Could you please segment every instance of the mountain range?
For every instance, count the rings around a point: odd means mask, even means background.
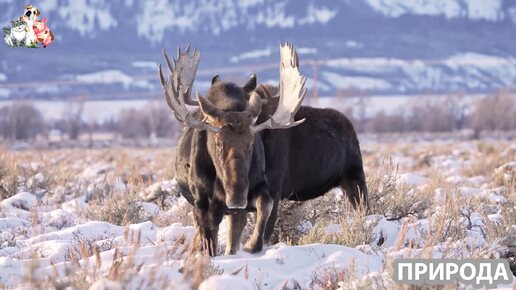
[[[516,2],[509,0],[283,0],[197,0],[181,1],[161,0],[147,1],[125,0],[48,0],[29,3],[39,8],[57,39],[46,49],[13,49],[0,44],[0,98],[48,98],[57,99],[81,95],[93,98],[142,98],[159,93],[160,89],[155,73],[157,63],[162,62],[161,49],[175,50],[176,46],[190,44],[202,52],[198,86],[201,90],[207,87],[210,76],[220,68],[223,79],[242,81],[255,69],[262,81],[273,82],[278,78],[273,64],[278,62],[278,44],[287,40],[295,44],[302,60],[311,60],[302,64],[302,71],[309,77],[308,86],[311,87],[316,74],[313,61],[318,60],[317,74],[318,86],[321,95],[332,95],[339,91],[351,90],[380,95],[459,92],[472,93],[483,93],[513,86],[516,80]],[[0,25],[5,26],[22,14],[25,1],[0,0]]]

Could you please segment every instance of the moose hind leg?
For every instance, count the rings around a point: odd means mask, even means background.
[[[271,198],[268,194],[261,194],[255,199],[256,207],[256,222],[252,236],[248,242],[246,243],[245,250],[251,253],[255,253],[259,252],[263,249],[264,241],[264,234],[268,219],[271,213],[273,202]]]
[[[368,193],[365,179],[365,175],[362,168],[355,168],[348,172],[342,179],[340,183],[340,188],[344,191],[350,202],[352,206],[356,209],[360,205],[365,205],[368,209]]]
[[[271,212],[265,229],[264,238],[264,242],[268,244],[271,243],[276,244],[278,241],[276,237],[273,242],[272,240],[271,242],[271,237],[274,231],[275,224],[278,216],[279,200],[279,195],[278,197],[273,199],[273,204]]]
[[[247,222],[247,210],[239,210],[229,214],[227,217],[227,237],[225,255],[232,255],[236,254],[239,248],[241,241],[243,231]]]

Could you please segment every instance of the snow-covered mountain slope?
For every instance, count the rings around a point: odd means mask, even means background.
[[[181,1],[164,0],[148,1],[120,0],[111,1],[101,0],[51,0],[36,4],[43,13],[53,20],[53,25],[60,29],[66,28],[77,33],[81,36],[93,36],[99,31],[118,29],[130,23],[137,23],[137,35],[153,42],[161,42],[168,31],[184,33],[196,33],[209,31],[217,35],[235,28],[243,27],[252,30],[262,27],[271,28],[290,28],[318,24],[326,24],[335,19],[346,15],[349,9],[371,10],[390,17],[399,17],[403,15],[417,15],[444,16],[449,19],[456,18],[464,18],[474,20],[502,21],[509,19],[516,22],[516,4],[508,0],[397,0],[329,1],[323,2],[311,0],[281,0],[277,1],[265,0],[221,0],[213,1],[209,0]],[[4,13],[1,20],[21,14],[23,7],[13,0],[2,0],[0,4]]]
[[[64,28],[77,33],[84,37],[93,37],[99,31],[117,30],[131,23],[136,24],[137,35],[154,43],[162,42],[167,31],[186,33],[210,32],[217,35],[238,27],[243,27],[251,30],[258,27],[275,28],[290,28],[301,25],[325,24],[337,16],[337,11],[322,3],[315,1],[305,1],[296,12],[291,10],[293,2],[289,0],[274,1],[260,0],[248,0],[244,1],[232,0],[213,1],[209,0],[183,1],[160,0],[154,1],[142,1],[120,0],[110,1],[98,0],[94,1],[78,0],[55,0],[44,1],[38,6],[45,15],[54,20],[53,25],[60,30]],[[5,0],[0,2],[6,9],[10,15],[18,15],[22,7],[17,7],[16,1]]]
[[[398,17],[405,14],[430,15],[441,15],[447,18],[466,18],[493,21],[500,21],[508,18],[516,22],[516,11],[514,7],[510,8],[506,11],[504,9],[504,0],[437,0],[433,1],[421,0],[366,0],[367,4],[376,10],[388,16],[394,17]]]
[[[330,60],[323,65],[324,69],[321,80],[323,82],[322,91],[330,91],[334,89],[353,89],[367,91],[373,91],[380,94],[389,92],[406,93],[460,91],[469,91],[486,92],[501,88],[513,86],[516,82],[516,58],[504,58],[475,53],[461,53],[448,58],[429,61],[417,60],[405,60],[397,58],[343,58]]]
[[[509,0],[364,0],[360,1],[270,0],[204,0],[180,1],[165,0],[147,1],[121,0],[51,0],[33,4],[38,7],[56,36],[55,42],[48,49],[28,50],[12,49],[0,44],[0,93],[3,98],[52,97],[57,98],[80,95],[94,96],[138,90],[154,91],[159,88],[156,78],[142,85],[128,84],[143,74],[155,73],[155,69],[147,66],[135,66],[134,63],[157,63],[162,61],[160,50],[190,43],[202,52],[201,70],[232,66],[245,66],[250,68],[230,75],[233,79],[246,77],[257,65],[277,63],[277,47],[280,42],[289,41],[297,45],[302,60],[317,59],[338,59],[321,66],[319,73],[320,87],[324,94],[331,94],[337,90],[351,88],[384,94],[417,93],[420,89],[434,92],[463,91],[477,93],[505,88],[514,82],[516,49],[514,42],[516,35],[516,2]],[[61,86],[62,92],[58,94],[11,86],[2,87],[2,83],[23,83],[35,81],[81,79],[86,75],[117,71],[122,78],[109,87],[109,80],[103,81],[100,86],[92,85],[81,87]],[[0,0],[0,26],[4,26],[23,12],[23,5],[13,0]],[[277,70],[260,71],[259,77],[263,80],[277,79]],[[468,65],[452,64],[458,58],[470,58]],[[304,66],[304,73],[312,78],[312,67]],[[200,75],[200,81],[206,82],[209,75]]]

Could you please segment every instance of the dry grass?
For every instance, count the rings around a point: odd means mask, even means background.
[[[452,144],[444,142],[414,144],[401,141],[395,144],[375,144],[363,146],[370,200],[369,213],[362,207],[354,211],[333,192],[312,201],[302,203],[282,201],[280,215],[276,229],[277,240],[293,244],[328,243],[356,247],[361,250],[382,251],[387,260],[393,258],[386,254],[408,249],[417,256],[429,256],[438,249],[447,257],[489,257],[502,246],[507,239],[515,236],[514,225],[516,218],[516,174],[513,168],[499,168],[504,164],[516,160],[516,147],[505,141],[480,141]],[[173,149],[124,149],[31,151],[11,152],[3,148],[0,152],[0,201],[24,189],[36,193],[42,190],[52,203],[59,205],[64,201],[86,194],[88,209],[82,213],[81,219],[100,220],[119,225],[125,225],[150,220],[160,228],[176,222],[191,224],[189,214],[192,208],[188,204],[167,213],[170,204],[162,201],[160,214],[153,216],[143,210],[139,193],[152,183],[171,179],[173,175]],[[139,238],[126,239],[131,251],[117,250],[118,245],[106,243],[103,248],[92,241],[77,241],[77,245],[68,251],[66,263],[56,266],[53,277],[38,277],[38,258],[34,256],[27,279],[31,288],[87,289],[97,281],[111,281],[123,287],[130,285],[140,289],[165,289],[174,284],[156,271],[142,268],[136,261],[137,252],[140,247]],[[345,269],[329,267],[319,269],[314,273],[310,287],[318,289],[354,289],[393,288],[389,263],[385,261],[385,268],[380,273],[365,276],[357,275],[353,264]],[[184,240],[167,248],[160,263],[182,260],[182,275],[195,289],[205,278],[222,273],[205,254]],[[374,229],[382,217],[400,226],[398,241],[391,249],[373,242],[377,240]],[[411,186],[399,182],[400,173],[419,173],[427,178],[425,186]],[[422,221],[428,222],[428,229],[420,230],[421,241],[409,242],[405,239],[411,229],[408,225]],[[495,191],[504,201],[492,201],[486,193],[463,194],[462,187]],[[476,248],[467,244],[468,237],[474,231],[486,240],[486,246]],[[102,266],[102,254],[110,250],[114,256],[109,265]],[[16,246],[15,236],[24,233],[13,233],[0,246]],[[33,212],[34,223],[33,231],[39,233],[44,229],[38,222],[39,215]],[[97,168],[95,178],[84,179],[85,168]],[[69,220],[55,222],[54,228],[69,227]],[[474,186],[471,177],[482,176],[480,184]],[[143,275],[151,278],[144,281],[136,278]],[[448,178],[456,176],[460,177],[457,182]],[[443,160],[449,160],[451,165],[446,167]],[[332,225],[333,232],[327,232],[328,225]],[[44,178],[35,178],[39,172]]]
[[[15,156],[4,147],[0,147],[0,200],[2,200],[16,194],[18,188],[20,171],[17,160],[16,160]]]
[[[167,253],[156,252],[155,261],[150,269],[144,267],[143,263],[138,262],[138,252],[141,248],[140,236],[138,232],[132,235],[126,235],[126,246],[110,249],[101,249],[94,243],[90,241],[82,241],[76,247],[71,249],[69,253],[69,260],[61,264],[52,264],[51,275],[40,275],[39,271],[43,270],[36,256],[31,259],[24,286],[33,289],[75,289],[79,290],[96,289],[176,289],[179,284],[168,275],[164,275],[158,269],[164,264],[170,264],[173,272],[172,265],[182,260],[182,266],[180,270],[184,277],[184,281],[190,285],[191,289],[197,289],[204,280],[214,275],[220,275],[223,271],[213,265],[206,251],[198,251],[198,246],[191,244],[183,237],[178,238],[170,247],[163,247]],[[110,250],[112,254],[109,264],[104,265],[106,259],[102,252]],[[112,286],[106,288],[98,286],[106,284]],[[97,288],[91,288],[95,284]]]

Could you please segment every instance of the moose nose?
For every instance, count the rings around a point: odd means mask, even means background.
[[[242,198],[235,198],[231,196],[233,195],[227,195],[226,198],[226,205],[228,208],[229,209],[243,209],[247,208],[247,200],[246,196],[248,195],[243,195],[246,197]]]
[[[32,11],[27,11],[25,15],[28,17],[30,17],[32,13]]]
[[[246,209],[247,207],[247,201],[245,201],[240,203],[226,202],[228,209]]]

